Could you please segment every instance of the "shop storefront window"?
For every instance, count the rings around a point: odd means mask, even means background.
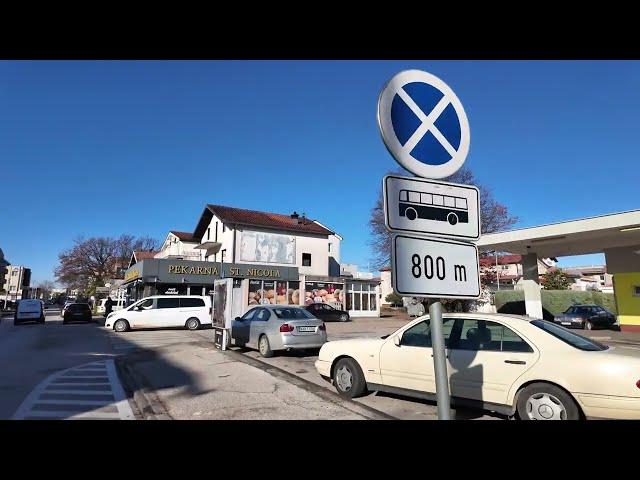
[[[349,289],[347,306],[347,310],[376,311],[377,307],[377,303],[375,286],[367,283],[349,283]]]
[[[249,286],[248,305],[256,305],[261,303],[262,295],[261,296],[262,288],[262,280],[249,280]]]
[[[305,282],[305,304],[308,305],[314,303],[326,303],[332,305],[344,303],[344,285],[339,283],[311,282]]]
[[[287,282],[276,282],[276,303],[281,305],[285,305],[288,304],[287,293]]]
[[[287,290],[288,303],[292,305],[300,305],[300,282],[296,281],[289,281],[288,284],[288,292]]]
[[[275,281],[263,281],[263,290],[264,294],[261,303],[264,304],[276,304],[276,300]]]
[[[204,287],[202,286],[197,286],[191,285],[189,288],[189,294],[192,295],[196,295],[198,296],[203,295]]]

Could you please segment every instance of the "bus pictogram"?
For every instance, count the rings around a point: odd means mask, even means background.
[[[429,220],[445,221],[452,225],[469,222],[467,198],[435,194],[409,190],[400,190],[399,195],[399,215],[410,220],[416,220],[417,218]]]

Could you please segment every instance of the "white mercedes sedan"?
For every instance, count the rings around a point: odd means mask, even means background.
[[[516,315],[469,313],[445,313],[443,321],[452,406],[473,406],[526,420],[566,420],[586,418],[640,419],[640,350],[623,346],[606,346],[550,322]],[[429,317],[424,315],[385,337],[331,341],[323,345],[315,365],[320,374],[331,381],[340,395],[347,398],[354,398],[370,391],[381,391],[431,400],[435,400],[435,381]]]

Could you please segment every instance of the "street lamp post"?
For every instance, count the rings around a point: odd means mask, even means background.
[[[496,265],[496,269],[497,287],[498,292],[500,288],[499,276],[498,259],[498,255],[497,251],[495,251]]]

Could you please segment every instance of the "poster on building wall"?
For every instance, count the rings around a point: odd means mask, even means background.
[[[306,282],[305,287],[305,304],[308,305],[315,303],[326,303],[332,305],[338,303],[342,304],[344,300],[344,284],[336,283],[314,282]]]
[[[214,291],[214,298],[213,321],[213,327],[225,328],[226,324],[227,307],[228,301],[227,283],[223,281],[215,282]]]
[[[242,233],[240,252],[240,257],[242,261],[261,263],[295,264],[295,246],[296,240],[295,236],[276,234],[246,231]]]

